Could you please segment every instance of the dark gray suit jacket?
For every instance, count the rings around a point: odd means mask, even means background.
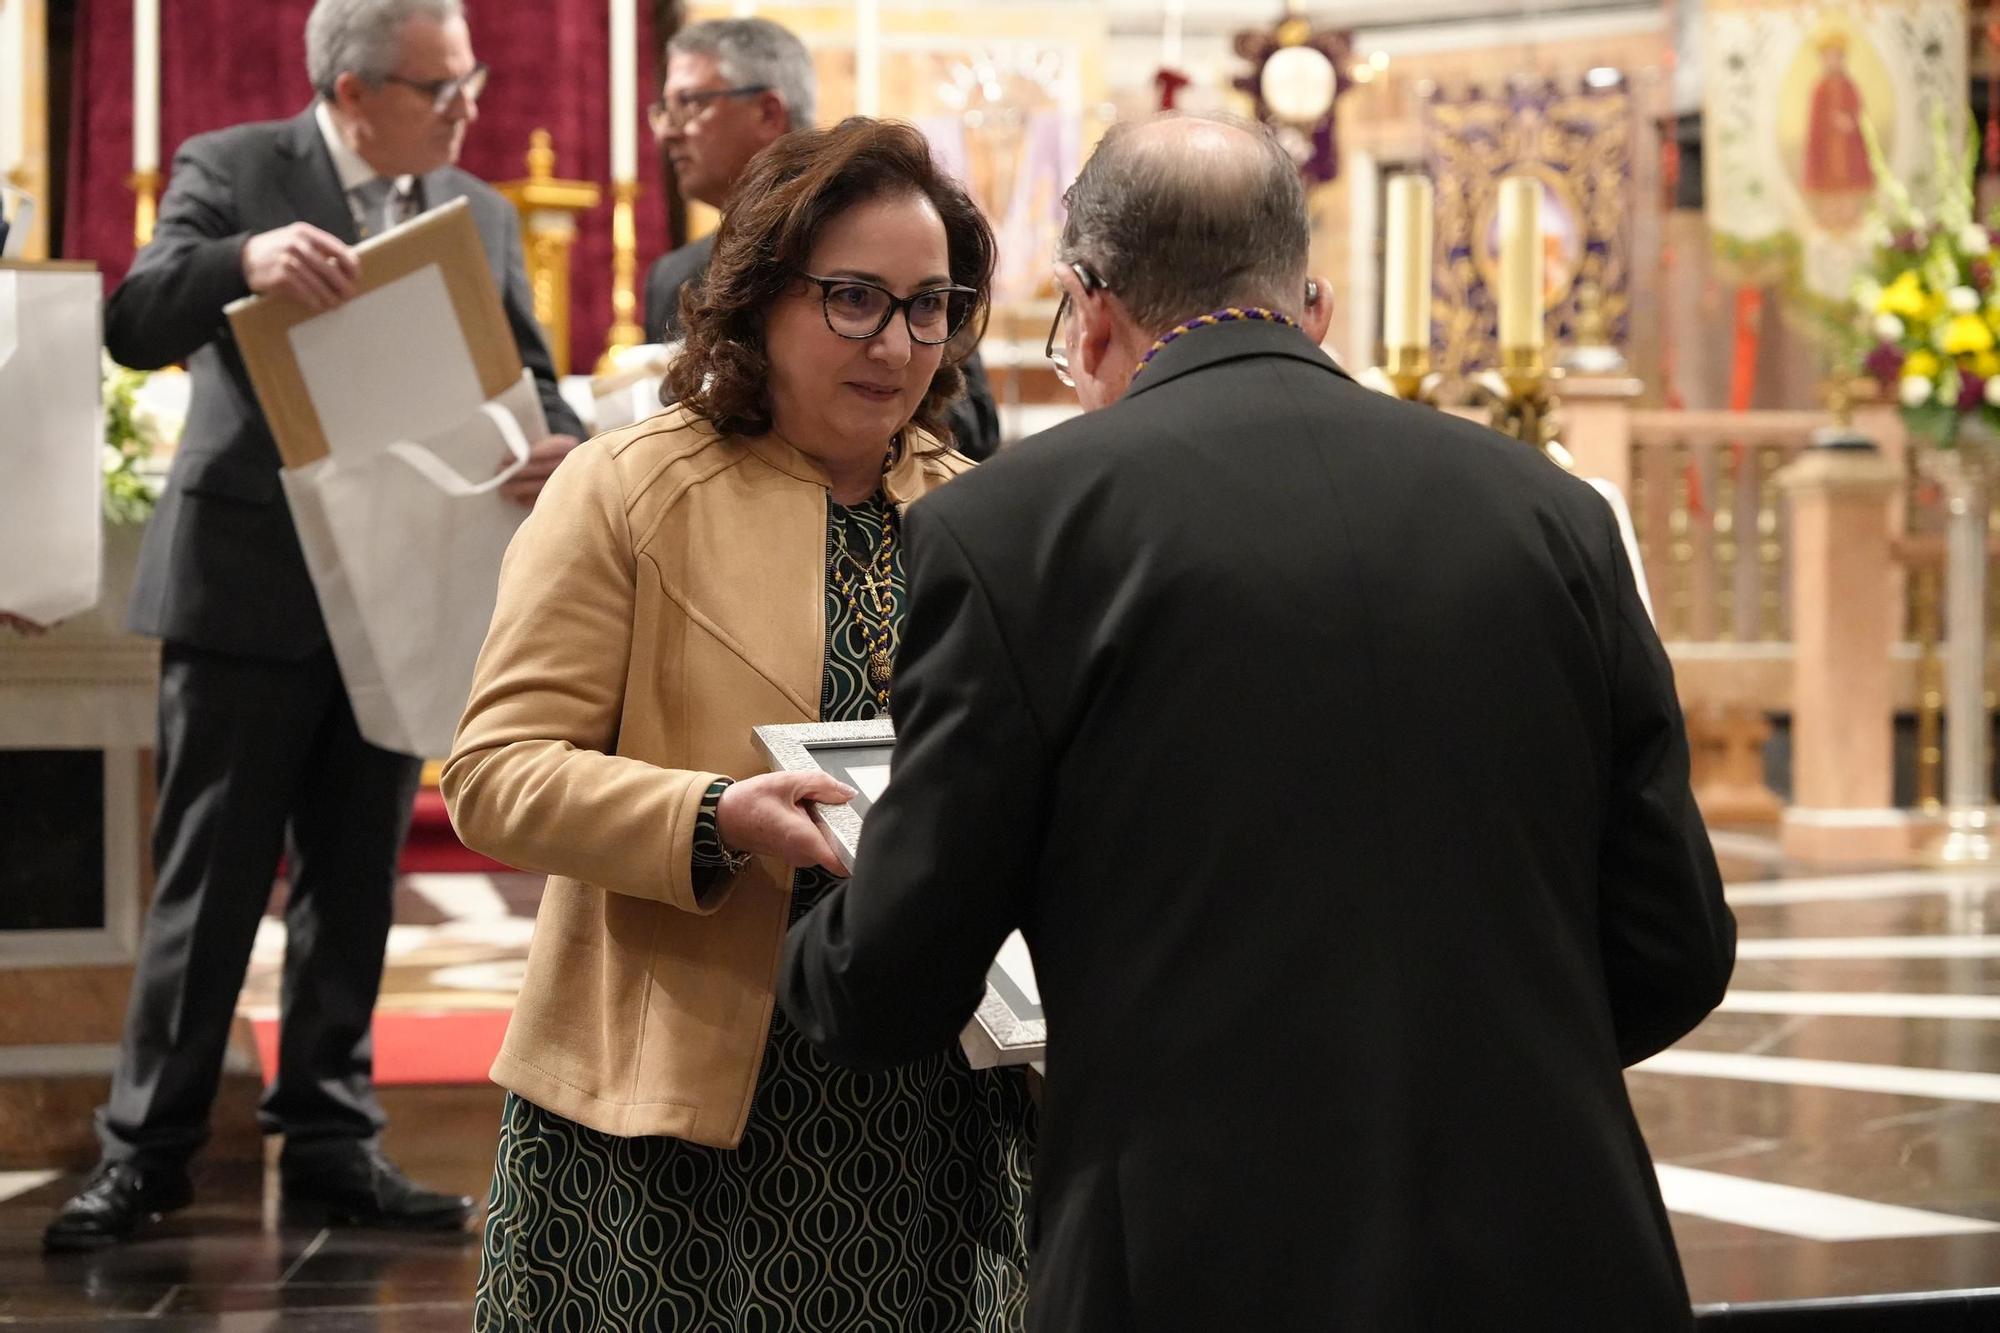
[[[105,317],[106,348],[118,363],[147,370],[186,360],[192,379],[192,403],[178,455],[145,539],[127,623],[130,629],[206,650],[276,660],[301,660],[327,643],[325,629],[279,481],[280,457],[222,309],[248,293],[240,253],[249,236],[303,220],[352,244],[357,231],[312,109],[290,120],[242,125],[189,139],[178,151],[154,236],[108,302]],[[485,184],[454,166],[421,178],[426,207],[467,198],[524,363],[536,376],[550,432],[581,434],[580,424],[558,395],[552,361],[532,311],[515,210]]]
[[[855,873],[792,929],[779,996],[800,1031],[837,1060],[874,1066],[944,1051],[974,1010],[987,966],[1010,928],[1024,931],[1051,1031],[1034,1188],[1033,1333],[1204,1333],[1218,1329],[1681,1329],[1693,1323],[1665,1211],[1620,1071],[1680,1038],[1720,1000],[1731,971],[1735,930],[1688,778],[1688,752],[1669,663],[1642,607],[1611,510],[1593,490],[1522,446],[1456,418],[1360,388],[1296,331],[1247,322],[1200,331],[1160,351],[1117,404],[1022,443],[911,507],[905,531],[911,597],[895,678],[896,774],[868,815]]]
[[[679,307],[680,293],[686,285],[701,278],[707,271],[716,237],[712,234],[661,255],[649,269],[645,286],[644,329],[648,342],[667,343],[679,340],[682,335]]]

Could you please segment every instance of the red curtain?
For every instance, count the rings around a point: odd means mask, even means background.
[[[611,216],[609,180],[608,6],[604,0],[540,0],[536,3],[468,7],[474,50],[493,70],[477,123],[470,129],[461,166],[489,182],[523,177],[530,132],[545,127],[555,139],[558,176],[604,183],[605,202],[580,218],[572,269],[572,368],[588,371],[601,351],[611,320]],[[163,0],[161,23],[162,159],[168,165],[178,144],[191,135],[243,122],[291,117],[307,105],[312,95],[304,67],[304,28],[313,0]],[[65,256],[97,261],[111,284],[121,278],[132,257],[131,130],[131,0],[78,0]],[[639,280],[665,241],[664,197],[656,172],[638,201]],[[639,5],[641,102],[653,96],[660,80],[650,4]]]

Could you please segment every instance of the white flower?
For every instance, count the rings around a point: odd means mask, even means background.
[[[1905,326],[1902,320],[1893,314],[1883,313],[1877,316],[1873,323],[1873,332],[1881,342],[1893,343],[1902,339],[1905,333]]]
[[[1947,305],[1952,312],[1958,314],[1970,314],[1978,311],[1981,303],[1978,293],[1971,287],[1959,286],[1951,289],[1947,295]]]
[[[1902,378],[1900,385],[1900,398],[1903,405],[1913,408],[1921,406],[1929,402],[1935,391],[1935,384],[1929,377],[1918,375]]]
[[[1864,278],[1857,283],[1855,289],[1855,298],[1859,307],[1864,310],[1871,310],[1879,303],[1883,290],[1880,284],[1871,279]],[[1886,236],[1883,243],[1887,243]]]
[[[1959,231],[1958,243],[1960,250],[1969,257],[1981,257],[1989,253],[1992,248],[1991,235],[1985,227],[1977,224],[1969,224]]]

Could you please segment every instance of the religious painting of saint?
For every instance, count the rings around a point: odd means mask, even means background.
[[[1838,234],[1854,230],[1868,214],[1877,187],[1864,136],[1863,119],[1871,123],[1886,154],[1894,123],[1893,88],[1886,67],[1871,43],[1849,26],[1837,22],[1821,29],[1802,45],[1779,89],[1781,104],[1778,122],[1781,152],[1809,216],[1825,231]]]

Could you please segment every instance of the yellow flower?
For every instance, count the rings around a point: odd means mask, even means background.
[[[1995,344],[1993,330],[1981,316],[1974,314],[1964,314],[1953,317],[1946,326],[1940,339],[1941,350],[1950,355],[1985,352],[1993,349]]]
[[[1908,356],[1901,371],[1904,376],[1920,376],[1927,379],[1935,380],[1941,368],[1938,357],[1929,350],[1917,350]]]
[[[1989,350],[1976,353],[1972,358],[1972,368],[1975,374],[1983,378],[1989,378],[2000,374],[2000,353]]]
[[[1924,318],[1933,303],[1925,291],[1919,274],[1914,269],[1903,271],[1888,287],[1884,288],[1876,304],[1876,313],[1890,313],[1906,319]]]

